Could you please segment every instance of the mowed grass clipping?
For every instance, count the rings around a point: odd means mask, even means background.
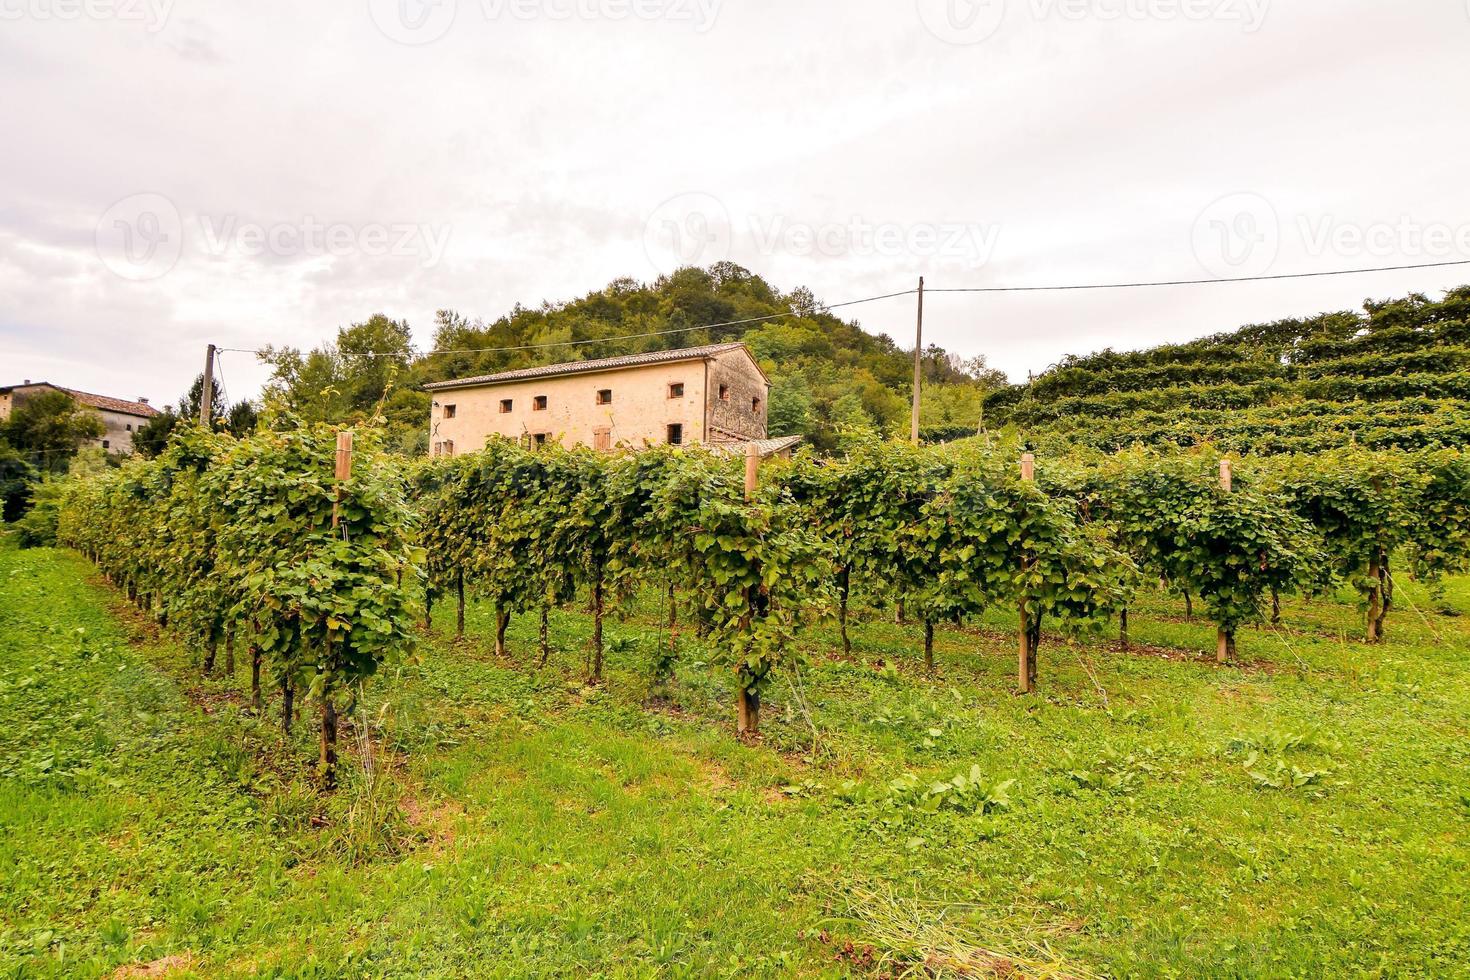
[[[514,620],[508,660],[492,657],[493,611],[472,601],[465,641],[452,640],[453,609],[442,607],[417,661],[378,677],[346,726],[348,784],[328,798],[313,790],[311,715],[283,737],[273,698],[263,719],[249,713],[244,656],[236,676],[201,679],[191,655],[129,611],[81,559],[65,551],[0,552],[0,976],[405,976],[828,976],[873,975],[1195,976],[1454,975],[1470,971],[1470,667],[1470,621],[1470,582],[1455,579],[1439,597],[1403,582],[1384,645],[1360,645],[1356,609],[1340,602],[1288,603],[1281,626],[1241,632],[1241,665],[1222,668],[1197,655],[1214,647],[1214,628],[1162,595],[1132,609],[1133,652],[1121,653],[1111,635],[1076,644],[1046,636],[1038,695],[1016,697],[1013,622],[1001,610],[964,630],[940,630],[937,677],[923,676],[918,627],[894,625],[890,610],[866,610],[848,658],[828,627],[808,633],[804,668],[784,675],[767,698],[759,743],[736,741],[729,679],[690,636],[668,696],[650,700],[652,645],[663,637],[654,598],[608,631],[620,644],[601,688],[581,684],[589,621],[577,610],[552,613],[553,659],[538,669],[533,616]]]

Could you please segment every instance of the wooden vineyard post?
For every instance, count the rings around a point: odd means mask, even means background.
[[[329,675],[321,690],[319,759],[323,786],[329,790],[336,787],[338,719],[332,691],[332,679]],[[341,505],[344,499],[344,484],[351,478],[353,458],[353,434],[350,430],[337,433],[334,476],[337,483],[332,515],[332,527],[334,532],[339,528]],[[327,644],[326,662],[330,671],[332,665],[332,653],[330,639]]]
[[[340,506],[344,496],[343,483],[351,478],[353,449],[353,434],[350,430],[337,433],[335,465],[336,492],[333,509],[332,526],[334,530],[340,525]]]
[[[741,675],[737,672],[738,693],[737,698],[737,732],[742,736],[754,734],[759,729],[759,700],[757,694],[752,694],[747,688]],[[759,446],[752,440],[747,444],[745,460],[744,495],[746,503],[752,502],[757,488],[761,457]],[[753,616],[756,596],[752,594],[747,596],[747,616]]]
[[[1227,630],[1223,625],[1218,628],[1217,635],[1217,663],[1224,664],[1228,662],[1234,648],[1234,639],[1233,630]],[[1233,474],[1231,461],[1227,458],[1221,460],[1219,464],[1219,482],[1221,490],[1229,494],[1233,487]]]
[[[1033,631],[1031,621],[1031,613],[1024,595],[1019,602],[1019,633],[1018,688],[1021,693],[1029,693],[1034,690],[1036,675],[1036,651],[1032,644]],[[1027,452],[1022,455],[1020,465],[1022,482],[1034,482],[1035,474],[1034,470],[1035,458],[1033,453]]]

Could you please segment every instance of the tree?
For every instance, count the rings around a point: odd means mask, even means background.
[[[33,486],[38,478],[38,473],[24,455],[11,446],[4,438],[0,436],[0,520],[10,522],[18,519],[29,505]]]
[[[105,433],[105,426],[97,413],[82,407],[67,392],[48,390],[18,401],[9,418],[0,429],[0,437],[25,456],[31,465],[40,470],[52,473],[64,473],[70,461],[84,442],[101,438]]]

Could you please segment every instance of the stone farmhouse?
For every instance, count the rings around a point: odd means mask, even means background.
[[[59,391],[69,396],[82,406],[94,410],[100,415],[106,427],[102,439],[87,441],[88,446],[99,446],[110,453],[131,454],[133,433],[160,412],[148,404],[148,399],[142,398],[132,401],[65,388],[46,382],[31,382],[28,378],[22,384],[0,387],[0,419],[8,418],[12,410],[29,398],[47,391]]]
[[[424,385],[431,394],[430,455],[447,455],[481,449],[492,436],[507,437],[533,446],[552,442],[610,450],[616,447],[704,444],[717,449],[733,449],[754,442],[763,454],[787,453],[800,438],[766,440],[769,381],[747,347],[740,343],[726,343],[540,366]]]

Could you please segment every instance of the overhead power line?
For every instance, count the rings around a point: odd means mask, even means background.
[[[794,311],[785,312],[742,319],[610,337],[547,343],[465,349],[448,349],[423,352],[424,357],[447,354],[462,354],[521,351],[525,350],[554,348],[649,338],[733,326],[745,325],[803,315]],[[885,294],[832,304],[819,304],[818,313],[915,293],[914,288]],[[397,357],[404,356],[402,352],[370,352],[356,356],[380,357],[385,356]],[[257,354],[261,351],[251,349],[219,348],[224,351]]]
[[[1470,265],[1470,259],[1393,266],[1250,276],[1199,279],[1058,285],[927,288],[926,293],[989,293],[1115,289],[1217,284],[1313,278]]]
[[[1470,259],[1389,266],[1233,277],[1100,283],[1016,286],[926,287],[925,293],[1005,293],[1104,290],[1206,285],[1316,278],[1450,267],[1470,265]],[[727,327],[753,324],[804,315],[793,311],[727,321],[600,338],[492,347],[433,350],[418,354],[424,357],[454,354],[502,353],[572,347],[653,338]],[[821,312],[915,294],[919,291],[913,288],[843,302],[818,305]],[[369,357],[401,357],[418,352],[412,350],[405,352],[369,352],[357,355]],[[242,348],[217,348],[222,352],[260,354],[261,350]]]

